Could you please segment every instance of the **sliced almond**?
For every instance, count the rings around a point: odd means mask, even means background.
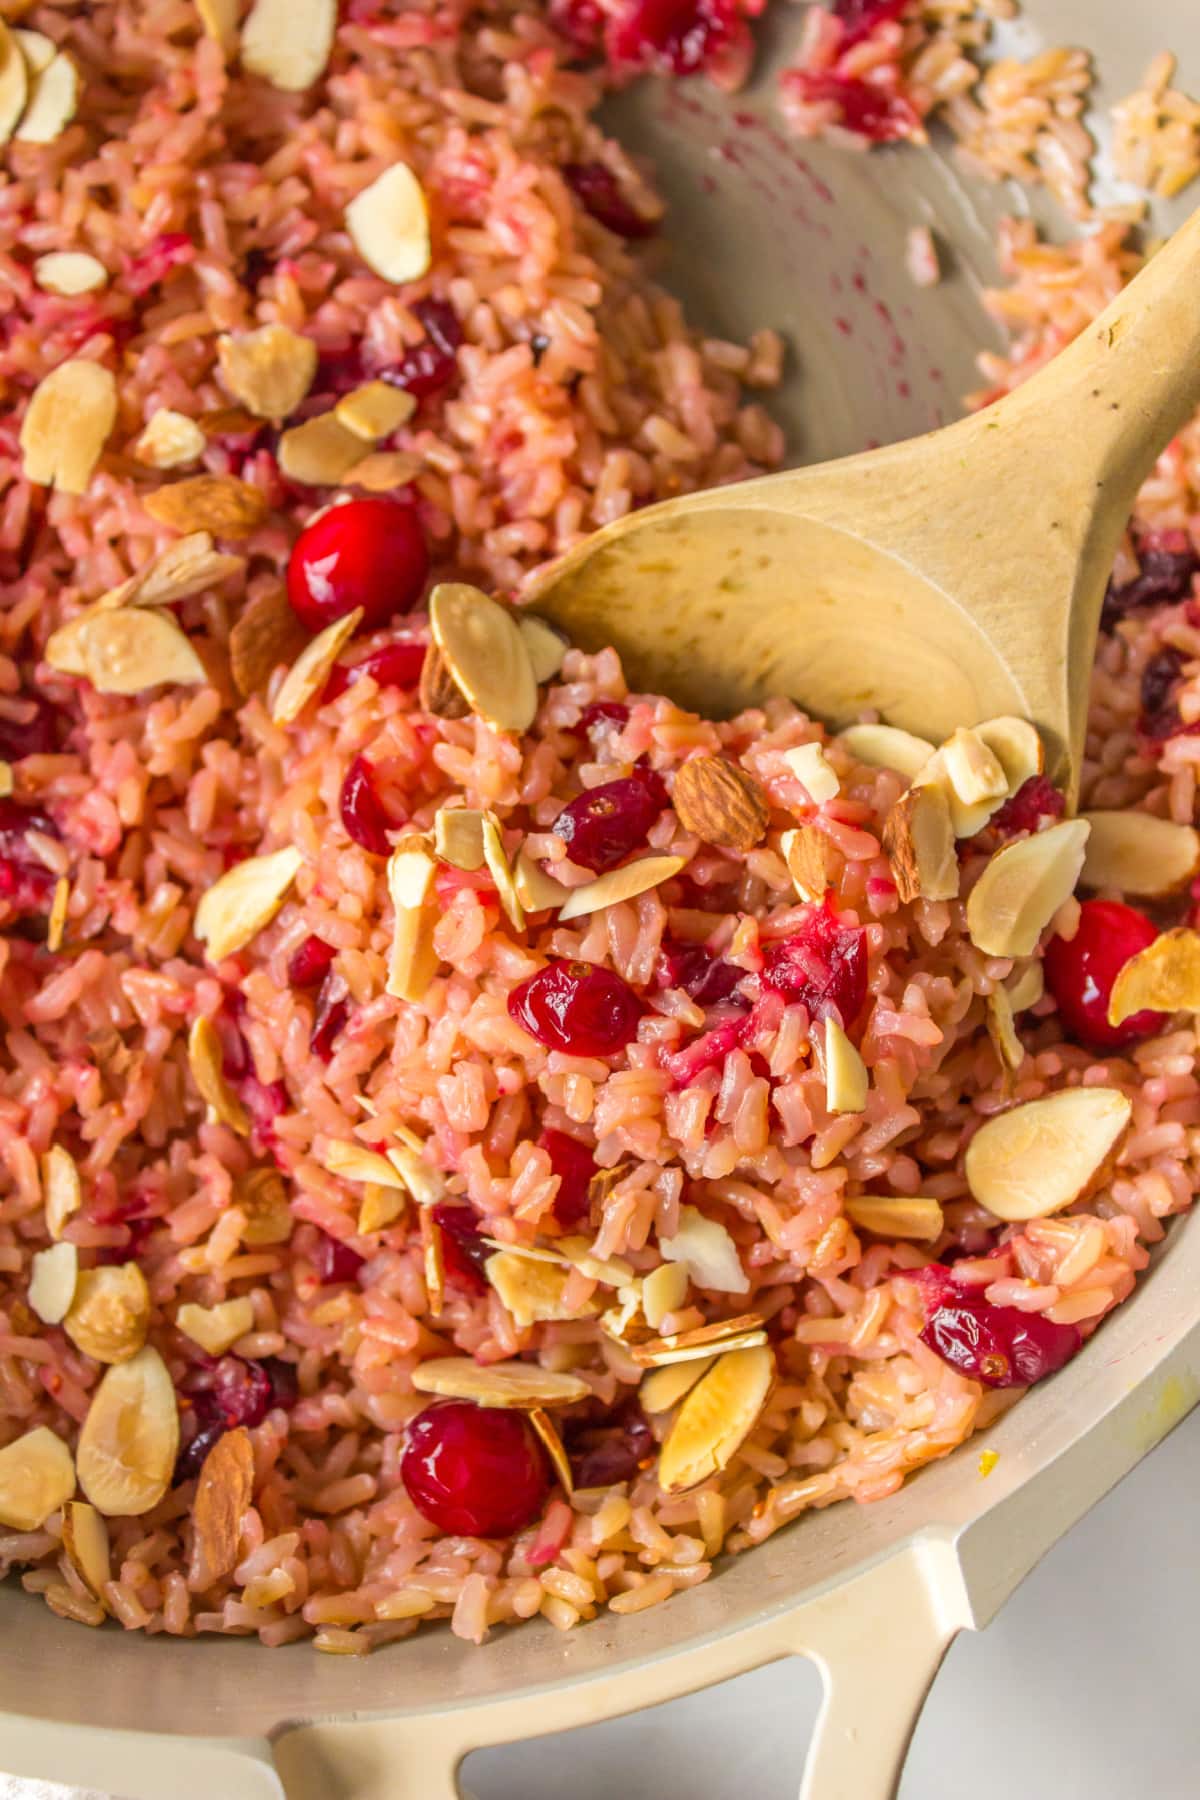
[[[387,882],[394,909],[393,938],[389,956],[386,993],[411,1002],[422,1000],[439,965],[433,934],[437,919],[434,895],[435,860],[423,846],[401,844],[393,852],[387,865]]]
[[[26,107],[32,71],[14,33],[0,20],[0,143],[8,143]],[[22,33],[31,37],[41,37],[41,33]]]
[[[538,691],[528,651],[513,614],[476,588],[464,583],[443,583],[434,588],[430,603],[430,622],[434,640],[445,661],[449,674],[476,714],[500,730],[525,732],[535,719],[538,703]]]
[[[1081,816],[1091,826],[1081,878],[1083,885],[1093,888],[1113,888],[1123,893],[1154,898],[1176,893],[1193,880],[1200,868],[1200,834],[1193,827],[1142,812],[1128,810],[1091,811]]]
[[[338,423],[368,444],[384,439],[409,421],[416,409],[416,401],[410,393],[383,380],[375,380],[361,386],[339,400],[334,409]]]
[[[194,1591],[203,1591],[229,1573],[237,1563],[243,1526],[253,1498],[255,1468],[253,1449],[248,1430],[243,1426],[221,1434],[202,1463],[191,1511],[195,1535],[193,1565],[188,1584]]]
[[[693,1345],[683,1343],[673,1344],[669,1338],[657,1338],[630,1343],[628,1349],[632,1360],[640,1367],[648,1368],[669,1367],[710,1356],[714,1354],[756,1347],[767,1342],[767,1333],[761,1328],[744,1332],[719,1335]]]
[[[1029,837],[1005,845],[992,856],[967,900],[967,927],[972,943],[989,956],[1020,957],[1031,955],[1057,910],[1072,895],[1083,867],[1090,826],[1084,818],[1063,821]]]
[[[44,1425],[26,1433],[0,1450],[0,1524],[15,1531],[39,1531],[51,1515],[62,1507],[75,1492],[76,1474],[70,1451],[65,1443]]]
[[[601,1313],[600,1326],[606,1335],[621,1342],[626,1347],[647,1329],[641,1308],[641,1293],[639,1284],[634,1283],[618,1291],[618,1304]]]
[[[159,1503],[170,1485],[179,1445],[179,1425],[175,1391],[168,1371],[159,1353],[148,1344],[132,1359],[108,1370],[96,1388],[79,1439],[77,1457],[78,1480],[89,1501],[108,1517],[141,1516]]]
[[[1006,774],[999,760],[977,732],[967,727],[959,727],[941,747],[942,760],[946,775],[959,799],[968,806],[995,800],[1000,801],[1007,797],[1009,790]]]
[[[595,1254],[592,1244],[584,1237],[571,1235],[556,1239],[555,1250],[570,1264],[590,1279],[611,1287],[620,1288],[631,1282],[635,1276],[632,1265],[618,1257],[601,1258]]]
[[[940,1235],[944,1227],[942,1208],[936,1199],[926,1197],[882,1196],[860,1195],[845,1198],[844,1212],[855,1226],[885,1238],[933,1241]]]
[[[424,190],[410,166],[397,161],[354,198],[345,209],[345,221],[353,244],[370,269],[388,282],[398,285],[418,279],[430,268],[431,250],[428,211]]]
[[[386,1152],[388,1160],[400,1176],[416,1204],[424,1208],[435,1206],[445,1197],[445,1179],[426,1159],[418,1142],[391,1145]]]
[[[1005,988],[1000,985],[987,998],[986,1007],[988,1032],[1002,1068],[1015,1072],[1022,1066],[1025,1054],[1024,1046],[1016,1030],[1011,1000]]]
[[[589,1397],[592,1392],[587,1382],[567,1372],[547,1370],[535,1364],[512,1361],[488,1365],[480,1364],[468,1357],[435,1358],[419,1364],[413,1372],[412,1381],[416,1391],[470,1400],[484,1406],[522,1410],[570,1404]]]
[[[200,529],[171,543],[125,583],[103,595],[98,603],[99,608],[112,608],[135,604],[139,606],[165,606],[204,591],[245,569],[245,559],[238,554],[217,551],[209,532]]]
[[[518,616],[518,626],[525,643],[536,682],[540,685],[553,679],[561,670],[569,646],[567,640],[553,626],[536,614],[524,612]]]
[[[934,754],[935,745],[902,729],[879,723],[861,723],[845,728],[839,735],[839,740],[856,761],[866,766],[894,770],[911,781]]]
[[[821,744],[813,742],[800,745],[784,753],[782,759],[792,775],[801,783],[813,804],[818,806],[836,797],[840,790],[839,778],[829,761]]]
[[[660,1331],[663,1319],[684,1305],[690,1285],[689,1272],[686,1264],[666,1262],[647,1275],[641,1285],[640,1303],[647,1325],[655,1332]]]
[[[69,55],[61,51],[30,81],[28,102],[15,134],[17,142],[45,144],[55,141],[73,117],[77,108],[79,83],[77,70]]]
[[[644,857],[612,870],[570,891],[559,911],[559,920],[564,922],[599,911],[608,906],[618,904],[658,887],[678,874],[686,865],[688,858],[664,855]]]
[[[11,33],[20,50],[31,78],[45,71],[57,53],[57,46],[53,39],[38,31],[25,28],[16,28]],[[33,0],[8,0],[2,9],[9,20],[24,16],[32,9]]]
[[[0,759],[0,797],[8,797],[13,793],[14,781],[12,766],[7,762]]]
[[[352,1140],[335,1140],[328,1142],[321,1158],[322,1166],[340,1178],[355,1181],[371,1182],[384,1187],[406,1191],[407,1185],[399,1172],[384,1155]]]
[[[796,829],[785,831],[780,837],[780,848],[799,897],[810,903],[820,902],[833,882],[836,868],[836,854],[829,837],[814,825],[805,824]]]
[[[276,88],[286,92],[302,92],[314,84],[326,69],[337,20],[337,0],[256,0],[241,30],[241,58],[244,69],[269,81]]]
[[[343,478],[345,484],[357,486],[371,493],[391,492],[413,481],[421,470],[420,460],[410,452],[390,451],[377,451],[367,455],[349,469]]]
[[[149,467],[164,471],[187,466],[196,463],[204,452],[208,440],[196,421],[186,415],[168,408],[159,408],[154,412],[132,447],[132,453],[135,459]]]
[[[861,1056],[836,1019],[831,1016],[825,1021],[824,1052],[827,1110],[833,1114],[861,1113],[865,1110],[869,1089],[869,1075]]]
[[[339,422],[332,411],[320,415],[284,432],[279,440],[278,455],[280,469],[289,480],[310,486],[338,486],[362,454],[362,441]]]
[[[388,1227],[405,1212],[408,1198],[401,1187],[390,1187],[370,1181],[365,1184],[357,1222],[358,1235],[371,1235]]]
[[[550,1417],[541,1407],[531,1409],[529,1416],[530,1422],[545,1449],[566,1497],[570,1499],[574,1491],[573,1475],[568,1455],[561,1438]]]
[[[709,1355],[657,1367],[648,1372],[640,1382],[637,1392],[638,1402],[644,1412],[654,1415],[670,1411],[713,1365],[716,1357]]]
[[[1077,1086],[1016,1107],[989,1119],[972,1138],[965,1155],[964,1172],[973,1197],[1001,1220],[1019,1222],[1049,1216],[1085,1197],[1101,1176],[1132,1115],[1131,1103],[1119,1089]]]
[[[1041,961],[1030,961],[1005,984],[1008,998],[1012,1013],[1016,1015],[1033,1007],[1042,999],[1045,991],[1045,979]]]
[[[175,1319],[177,1329],[211,1356],[222,1356],[242,1337],[254,1329],[255,1317],[253,1304],[249,1296],[239,1296],[206,1308],[189,1302],[178,1307]]]
[[[268,323],[248,332],[221,335],[217,341],[219,371],[225,389],[254,416],[278,423],[294,412],[308,394],[317,370],[318,352],[315,342],[280,323]]]
[[[471,711],[469,703],[455,681],[448,664],[435,643],[430,643],[426,652],[419,681],[418,698],[422,709],[433,716],[449,719],[465,718]]]
[[[194,928],[196,937],[206,946],[208,960],[216,964],[243,948],[273,920],[304,860],[300,852],[291,846],[272,853],[251,857],[231,866],[202,896],[195,910]]]
[[[78,1277],[78,1251],[73,1243],[61,1241],[33,1256],[27,1300],[31,1309],[44,1324],[56,1325],[66,1317],[74,1299]]]
[[[594,1316],[598,1309],[593,1300],[581,1307],[567,1304],[563,1297],[573,1271],[530,1260],[518,1254],[505,1251],[489,1256],[485,1266],[487,1277],[519,1329],[526,1329],[536,1323]]]
[[[422,1244],[424,1276],[429,1313],[436,1318],[443,1312],[445,1295],[445,1272],[444,1243],[442,1229],[429,1210],[424,1210],[420,1216],[420,1231]]]
[[[685,1205],[680,1207],[678,1230],[673,1237],[659,1239],[659,1250],[667,1261],[684,1263],[697,1286],[710,1291],[741,1293],[749,1290],[750,1283],[741,1262],[736,1245],[725,1227],[718,1221],[707,1218],[693,1206]]]
[[[1044,751],[1038,731],[1028,720],[1015,716],[1000,716],[973,726],[974,733],[997,759],[1004,773],[1008,797],[1014,795],[1026,781],[1041,773],[1044,767]]]
[[[193,1021],[188,1040],[188,1058],[190,1070],[197,1089],[216,1120],[229,1126],[241,1136],[250,1136],[250,1122],[248,1114],[225,1077],[223,1065],[223,1052],[219,1036],[210,1018],[200,1015]]]
[[[82,1353],[102,1363],[120,1364],[138,1355],[145,1343],[152,1308],[148,1286],[139,1266],[134,1261],[118,1265],[101,1266],[79,1273],[71,1306],[62,1323],[67,1335]]]
[[[171,616],[164,612],[95,609],[81,622],[75,639],[87,677],[99,694],[135,695],[155,687],[201,685],[207,681],[207,671],[187,636]]]
[[[572,891],[547,873],[545,867],[534,861],[523,848],[518,854],[513,870],[515,888],[526,912],[535,913],[563,906]]]
[[[291,1237],[293,1222],[283,1179],[275,1169],[259,1168],[250,1170],[234,1179],[233,1202],[247,1215],[241,1241],[246,1247],[258,1248],[284,1243]]]
[[[237,46],[240,0],[197,0],[197,7],[205,33],[220,45],[227,57],[232,55]]]
[[[363,612],[360,606],[323,629],[306,647],[289,671],[276,696],[272,709],[273,722],[281,725],[293,722],[323,689],[340,652],[361,623]]]
[[[1147,946],[1128,960],[1120,970],[1112,987],[1107,1012],[1108,1023],[1114,1027],[1143,1009],[1167,1014],[1200,1011],[1200,934],[1188,927],[1179,927],[1162,933]]]
[[[56,881],[47,927],[46,948],[51,953],[56,953],[62,948],[66,924],[71,891],[70,879],[64,876]]]
[[[246,697],[263,690],[277,667],[290,663],[303,651],[305,635],[281,588],[270,588],[250,601],[239,615],[231,631],[229,645],[232,673],[239,692]]]
[[[913,779],[913,787],[920,790],[933,789],[941,791],[947,803],[953,838],[968,841],[979,833],[1003,802],[1001,797],[973,803],[963,800],[953,785],[946,764],[944,748],[939,748]]]
[[[708,844],[744,853],[760,842],[766,834],[770,813],[766,792],[753,775],[725,757],[703,754],[690,757],[676,773],[671,802],[682,826]]]
[[[82,1205],[82,1188],[78,1168],[72,1155],[62,1145],[52,1145],[42,1158],[41,1168],[46,1226],[52,1240],[60,1240],[67,1221]]]
[[[768,1346],[759,1346],[724,1354],[687,1395],[660,1451],[658,1478],[664,1492],[676,1492],[693,1487],[726,1467],[761,1415],[774,1380],[775,1366],[773,1353]]]
[[[475,872],[484,865],[485,857],[483,827],[485,814],[480,810],[464,808],[442,808],[434,819],[434,846],[437,857],[453,866],[468,872]]]
[[[634,1347],[634,1357],[650,1365],[659,1360],[659,1352],[676,1353],[685,1351],[714,1352],[726,1348],[734,1341],[762,1333],[765,1322],[761,1313],[751,1312],[709,1322],[699,1327],[646,1340]]]
[[[248,536],[265,521],[269,510],[266,498],[258,489],[234,476],[202,474],[163,486],[143,498],[144,509],[159,523],[182,532],[209,531],[216,537],[238,539]]]
[[[67,297],[73,297],[99,289],[106,284],[109,276],[105,267],[95,256],[85,252],[62,251],[47,253],[38,258],[33,266],[36,284],[44,291]]]
[[[104,1604],[106,1584],[112,1579],[109,1537],[106,1523],[94,1507],[84,1501],[70,1501],[63,1509],[63,1550],[71,1566],[94,1598]]]
[[[51,668],[63,673],[86,677],[86,667],[83,661],[80,638],[87,621],[94,615],[96,608],[91,608],[57,629],[47,640],[43,653],[44,659]]]
[[[525,929],[525,916],[505,850],[499,824],[491,811],[484,813],[482,824],[482,838],[485,863],[496,887],[502,908],[510,924],[518,933]]]
[[[96,362],[74,359],[61,364],[42,380],[31,398],[21,426],[19,442],[23,458],[23,472],[28,480],[39,485],[52,485],[59,491],[77,495],[84,494],[115,422],[117,410],[117,388],[113,373]]]
[[[892,806],[884,823],[882,839],[901,901],[954,899],[958,894],[960,877],[948,796],[940,784],[910,787]]]

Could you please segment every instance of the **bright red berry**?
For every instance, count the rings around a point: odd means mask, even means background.
[[[444,1400],[429,1406],[411,1422],[400,1469],[404,1485],[416,1509],[442,1532],[481,1538],[508,1537],[535,1519],[545,1501],[549,1485],[544,1454],[527,1421],[518,1411],[483,1408],[466,1401]]]
[[[473,1293],[487,1293],[490,1289],[484,1273],[485,1262],[495,1252],[484,1240],[481,1228],[483,1222],[471,1206],[442,1202],[433,1208],[433,1221],[441,1229],[444,1266],[447,1276]]]
[[[312,1253],[312,1260],[320,1284],[348,1284],[356,1281],[365,1260],[348,1245],[324,1231],[318,1230],[317,1242]]]
[[[553,1209],[555,1218],[560,1227],[571,1228],[586,1219],[589,1211],[589,1184],[597,1169],[592,1149],[570,1133],[548,1128],[543,1130],[537,1141],[539,1146],[547,1152],[554,1172],[560,1179]]]
[[[620,976],[604,967],[584,962],[553,961],[517,986],[507,998],[510,1016],[547,1048],[582,1057],[615,1055],[635,1037],[643,1006],[638,998]]]
[[[327,973],[336,955],[335,948],[314,934],[306,937],[293,953],[288,963],[288,979],[292,988],[302,990],[318,987]]]
[[[861,927],[843,925],[830,906],[815,904],[807,907],[801,928],[788,938],[768,943],[764,948],[763,983],[792,1002],[803,1003],[812,1018],[823,1018],[836,1009],[843,1025],[849,1026],[860,1014],[866,997],[868,962],[866,933]]]
[[[560,812],[551,829],[566,844],[571,861],[598,874],[609,871],[646,843],[648,833],[669,802],[666,786],[656,771],[640,767],[631,775],[582,792]]]
[[[1132,957],[1157,939],[1158,929],[1144,914],[1118,901],[1088,900],[1081,905],[1078,931],[1070,940],[1055,936],[1047,944],[1044,956],[1044,973],[1068,1037],[1099,1050],[1111,1050],[1154,1035],[1166,1023],[1166,1015],[1144,1009],[1115,1026],[1109,1024],[1107,1015],[1112,989],[1119,972]]]
[[[414,507],[392,499],[370,496],[331,508],[304,529],[292,550],[287,572],[287,595],[293,610],[305,628],[315,633],[358,607],[363,611],[362,629],[368,631],[384,626],[395,614],[408,611],[422,595],[428,572],[428,552],[422,528]]]
[[[386,856],[391,848],[388,834],[405,821],[390,816],[379,793],[375,771],[362,755],[354,758],[344,779],[340,799],[340,812],[343,825],[351,839],[373,855]]]
[[[954,1368],[992,1388],[1030,1386],[1065,1365],[1077,1352],[1083,1340],[1076,1326],[1056,1324],[1037,1313],[1026,1313],[1016,1308],[992,1306],[981,1298],[948,1294],[933,1305],[919,1337]]]
[[[331,672],[322,695],[322,704],[329,704],[363,677],[371,677],[380,688],[395,687],[410,691],[418,686],[428,644],[424,639],[397,639],[383,645],[352,665],[336,664]]]
[[[562,174],[589,214],[610,231],[627,239],[638,239],[653,235],[657,229],[657,221],[637,212],[623,193],[612,170],[600,160],[581,163],[567,163],[562,166]]]

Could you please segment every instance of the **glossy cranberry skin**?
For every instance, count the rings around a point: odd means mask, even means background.
[[[181,1447],[176,1460],[172,1480],[172,1486],[177,1486],[186,1481],[198,1477],[207,1455],[228,1429],[222,1421],[215,1420],[199,1429],[189,1442]]]
[[[569,1133],[548,1128],[542,1131],[536,1143],[548,1153],[553,1171],[559,1178],[559,1186],[553,1206],[554,1216],[560,1227],[571,1228],[586,1219],[589,1212],[589,1185],[597,1170],[592,1149]]]
[[[569,1451],[575,1484],[579,1487],[605,1487],[633,1479],[641,1466],[655,1454],[656,1446],[648,1421],[635,1401],[631,1401],[602,1426],[585,1428],[572,1437]]]
[[[992,1306],[980,1298],[949,1296],[933,1307],[920,1334],[921,1340],[952,1367],[992,1388],[1022,1387],[1032,1385],[1064,1366],[1078,1352],[1083,1340],[1077,1326],[1055,1324],[1041,1315],[1023,1312],[1016,1308]]]
[[[858,78],[846,78],[830,73],[792,69],[781,78],[781,85],[806,104],[834,101],[840,112],[839,124],[872,143],[897,142],[911,137],[920,127],[920,118],[912,104],[902,95]]]
[[[591,703],[584,709],[577,726],[573,728],[573,735],[586,736],[594,748],[611,733],[622,729],[628,722],[630,715],[629,707],[622,702],[611,700],[599,700]]]
[[[551,829],[566,844],[571,861],[600,874],[615,867],[636,850],[644,847],[650,830],[670,801],[664,783],[656,771],[638,768],[629,776],[586,790],[562,809]]]
[[[336,699],[362,678],[370,676],[380,688],[395,687],[411,691],[418,685],[427,649],[426,642],[410,639],[391,642],[373,651],[365,658],[349,667],[339,664],[332,670],[322,696],[322,704],[327,704]]]
[[[340,814],[344,828],[351,839],[373,855],[387,856],[391,848],[388,834],[405,821],[390,817],[379,794],[374,770],[362,755],[357,755],[352,762],[343,783],[340,799]]]
[[[678,75],[695,74],[738,45],[745,37],[747,29],[734,0],[628,0],[626,5],[609,19],[605,35],[607,53],[614,66],[650,67]]]
[[[326,1232],[318,1230],[317,1242],[312,1252],[312,1260],[316,1274],[321,1285],[354,1283],[366,1260],[346,1244]]]
[[[582,1057],[616,1055],[635,1037],[643,1004],[619,975],[601,966],[583,962],[552,961],[516,987],[507,998],[510,1016],[546,1048]]]
[[[508,1537],[533,1521],[545,1503],[549,1485],[544,1454],[528,1423],[518,1411],[479,1407],[467,1401],[445,1400],[430,1405],[411,1422],[400,1468],[401,1477],[412,1503],[423,1516],[443,1533],[483,1538]]]
[[[7,902],[15,912],[39,912],[49,904],[57,879],[34,854],[28,845],[28,836],[32,831],[57,840],[62,835],[51,817],[36,808],[20,803],[10,796],[0,798],[0,901]]]
[[[1112,1050],[1151,1036],[1165,1027],[1166,1015],[1148,1009],[1134,1014],[1115,1027],[1108,1023],[1107,1011],[1112,989],[1119,972],[1132,957],[1157,939],[1158,929],[1145,915],[1120,902],[1088,899],[1081,906],[1078,932],[1070,941],[1057,936],[1050,939],[1044,954],[1044,975],[1069,1038],[1099,1050]]]
[[[561,168],[564,178],[591,217],[616,235],[632,240],[653,236],[657,228],[657,221],[637,213],[623,193],[612,170],[602,162],[593,161],[582,163],[567,163]]]
[[[227,1353],[188,1378],[187,1388],[193,1398],[196,1415],[203,1427],[215,1421],[230,1429],[242,1426],[253,1427],[260,1424],[273,1404],[274,1389],[270,1372],[262,1362]]]
[[[715,956],[702,946],[666,943],[660,953],[655,972],[656,980],[662,988],[680,988],[701,1006],[711,1006],[729,997],[746,974],[744,970]]]
[[[999,808],[990,821],[991,827],[1006,836],[1035,831],[1043,818],[1060,818],[1065,811],[1065,796],[1044,775],[1036,775],[1027,779],[1017,791]]]
[[[487,1293],[489,1286],[483,1271],[485,1263],[495,1250],[483,1240],[479,1215],[470,1206],[445,1202],[434,1207],[432,1217],[442,1233],[443,1260],[447,1276],[471,1292]]]
[[[1102,629],[1109,630],[1129,612],[1160,604],[1177,604],[1189,598],[1195,576],[1200,570],[1200,559],[1181,533],[1178,547],[1138,547],[1139,573],[1129,582],[1119,585],[1110,580],[1104,602],[1101,621]]]
[[[868,963],[866,932],[860,927],[842,925],[830,907],[819,904],[808,907],[800,931],[785,939],[769,943],[764,947],[763,983],[790,1001],[804,1004],[812,1019],[823,1018],[836,1009],[843,1025],[849,1025],[859,1016],[866,998]]]
[[[31,709],[29,719],[18,720],[10,716],[0,716],[0,758],[12,763],[32,755],[53,753],[58,747],[60,722],[64,715],[41,695],[23,694],[21,698],[25,706]]]
[[[1143,670],[1140,689],[1141,713],[1138,723],[1139,734],[1153,743],[1160,743],[1181,730],[1182,723],[1174,696],[1187,658],[1177,646],[1165,646],[1148,660]]]
[[[373,631],[412,607],[424,591],[429,563],[425,537],[415,509],[399,501],[380,497],[366,497],[335,506],[304,528],[293,548],[287,569],[287,596],[299,621],[314,634],[359,607],[363,613],[361,630]]]
[[[309,935],[298,947],[289,960],[288,969],[289,984],[293,989],[304,990],[319,986],[328,972],[336,954],[336,949],[315,935]]]
[[[833,0],[832,11],[845,27],[844,48],[849,48],[883,24],[898,20],[909,0]]]
[[[406,351],[399,362],[383,372],[382,379],[406,391],[419,401],[430,399],[451,385],[458,375],[457,352],[463,341],[462,329],[454,310],[445,300],[427,299],[415,303],[412,310],[422,324],[426,335],[421,342]]]
[[[330,1061],[349,1016],[349,1006],[345,983],[339,976],[329,975],[323,983],[317,998],[310,1044],[311,1051],[323,1062]]]

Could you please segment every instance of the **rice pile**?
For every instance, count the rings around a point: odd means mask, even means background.
[[[231,1354],[275,1369],[275,1403],[252,1428],[253,1492],[229,1569],[210,1580],[196,1541],[194,1471],[144,1514],[110,1519],[111,1574],[97,1597],[62,1546],[62,1514],[0,1537],[0,1562],[66,1617],[178,1635],[227,1631],[358,1655],[440,1618],[465,1638],[539,1613],[558,1626],[656,1604],[811,1506],[886,1498],[913,1469],[952,1450],[1005,1405],[922,1343],[920,1269],[935,1251],[990,1301],[1092,1330],[1126,1294],[1200,1175],[1200,1099],[1191,1022],[1105,1060],[1063,1041],[1049,997],[1021,1016],[1024,1061],[1006,1075],[986,1027],[986,999],[1023,969],[971,945],[960,900],[900,902],[881,832],[904,781],[862,763],[784,699],[719,725],[627,689],[616,654],[568,651],[525,737],[422,710],[415,693],[363,679],[281,727],[264,695],[242,701],[229,676],[229,629],[248,604],[277,590],[297,527],[329,498],[283,478],[276,435],[238,426],[216,371],[216,335],[274,320],[314,339],[321,353],[310,411],[421,341],[420,300],[448,301],[463,333],[454,380],[388,442],[396,493],[418,505],[437,576],[512,590],[536,564],[633,505],[773,466],[784,452],[777,429],[744,388],[777,375],[780,345],[704,342],[562,179],[563,164],[603,162],[634,209],[651,216],[655,198],[588,116],[600,93],[540,14],[507,7],[347,8],[324,83],[300,100],[229,68],[187,0],[44,2],[22,20],[68,48],[83,77],[77,116],[51,145],[10,144],[0,237],[5,292],[0,527],[4,588],[0,726],[20,734],[40,694],[70,728],[60,747],[14,760],[15,796],[52,819],[31,852],[70,891],[61,949],[46,945],[44,913],[13,900],[0,951],[0,1447],[43,1424],[74,1446],[104,1368],[28,1306],[33,1257],[48,1248],[46,1154],[62,1146],[79,1165],[83,1203],[60,1228],[85,1266],[137,1259],[150,1289],[149,1335],[180,1397],[184,1448],[213,1363],[178,1326],[179,1308],[248,1298],[253,1317]],[[415,1144],[428,1177],[504,1243],[555,1240],[558,1179],[538,1135],[548,1128],[582,1140],[603,1172],[586,1226],[595,1254],[650,1274],[688,1205],[725,1228],[745,1280],[735,1307],[766,1319],[779,1377],[754,1427],[723,1470],[681,1494],[661,1491],[655,1454],[670,1417],[636,1410],[639,1365],[589,1308],[612,1300],[585,1271],[571,1277],[574,1317],[519,1329],[498,1296],[449,1280],[435,1309],[419,1206],[363,1230],[364,1184],[328,1172],[332,1144]],[[648,843],[682,865],[667,884],[566,925],[544,910],[516,931],[488,874],[438,877],[437,972],[419,1004],[385,991],[394,920],[383,861],[347,838],[338,809],[346,770],[365,750],[415,833],[451,798],[497,815],[510,857],[522,846],[573,886],[584,879],[550,829],[565,799],[646,762],[671,785],[689,756],[720,751],[762,784],[772,831],[745,853],[712,848],[665,809]],[[1194,819],[1199,707],[1200,423],[1178,438],[1147,485],[1113,582],[1113,622],[1098,655],[1083,802]],[[592,1397],[557,1420],[587,1481],[509,1542],[437,1535],[398,1478],[419,1363],[458,1352],[488,1364],[519,1356],[584,1379]],[[206,422],[201,468],[249,482],[270,512],[236,547],[247,566],[176,608],[211,678],[124,699],[50,668],[41,655],[52,632],[178,540],[143,504],[158,480],[132,450],[158,408]],[[990,1114],[1078,1082],[1120,1089],[1134,1110],[1115,1168],[1084,1206],[1002,1230],[964,1182],[965,1143]],[[866,935],[868,999],[855,1035],[872,1081],[864,1113],[831,1114],[806,1010],[765,994],[762,953],[808,921],[778,839],[800,819],[823,839],[837,915]],[[1013,224],[1003,246],[1011,285],[991,298],[1014,347],[984,366],[989,396],[1015,385],[1085,325],[1137,265],[1114,223],[1079,245],[1052,250]],[[83,498],[26,479],[16,431],[36,383],[69,356],[119,371],[118,423]],[[615,1059],[544,1050],[511,1019],[507,996],[550,956],[608,965],[644,995],[638,1038]],[[428,275],[400,290],[367,272],[344,230],[345,205],[400,154],[417,170],[431,208],[434,252]],[[273,922],[215,967],[194,936],[196,904],[239,859],[293,845],[302,867]],[[729,1016],[654,980],[664,943],[700,944],[737,970],[755,1025],[732,1050],[711,1036]],[[312,934],[334,947],[348,1018],[327,1062],[312,1052],[313,999],[290,982],[292,956]],[[930,1246],[856,1232],[844,1201],[863,1192],[938,1200],[946,1228]],[[254,1129],[246,1137],[210,1116],[188,1066],[188,1033],[211,1018]],[[982,35],[975,8],[930,4],[928,92],[964,94],[959,59]],[[38,289],[33,259],[66,249],[91,251],[109,280],[75,301]],[[244,1198],[253,1169],[283,1176],[288,1239],[263,1243]],[[815,805],[786,753],[823,743],[838,791]],[[663,1328],[681,1332],[729,1314],[729,1296],[696,1287]],[[1074,118],[1078,64],[1046,70],[1051,113]],[[1175,674],[1147,736],[1144,676],[1168,652]],[[1137,582],[1156,550],[1183,572],[1170,593]],[[331,1240],[356,1254],[353,1278],[328,1281]]]

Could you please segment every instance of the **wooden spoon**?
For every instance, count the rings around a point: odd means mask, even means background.
[[[1197,211],[1087,330],[1022,387],[978,414],[923,437],[813,468],[793,470],[660,503],[603,529],[537,577],[530,600],[586,650],[616,645],[632,687],[668,693],[683,704],[718,717],[782,692],[835,726],[873,707],[888,721],[938,741],[959,725],[1013,712],[1035,721],[1047,742],[1048,767],[1075,792],[1083,746],[1090,672],[1103,593],[1137,490],[1157,456],[1200,404],[1200,218]]]

